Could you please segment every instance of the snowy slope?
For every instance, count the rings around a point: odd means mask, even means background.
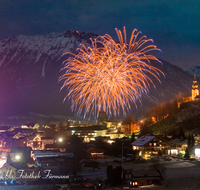
[[[0,119],[10,116],[22,115],[24,116],[31,115],[28,113],[37,113],[47,115],[64,115],[66,116],[75,114],[70,111],[70,102],[62,103],[66,93],[65,89],[60,92],[61,83],[58,83],[58,79],[61,74],[62,63],[67,57],[61,55],[66,52],[75,52],[82,42],[86,47],[90,46],[90,38],[96,38],[97,35],[89,33],[82,33],[75,31],[68,31],[61,33],[51,33],[46,35],[34,36],[19,36],[0,39],[0,115]],[[151,87],[149,94],[145,94],[142,99],[142,104],[138,103],[137,110],[133,104],[132,113],[136,116],[143,114],[153,105],[160,102],[168,101],[176,96],[181,91],[189,95],[190,94],[193,76],[184,71],[180,68],[173,65],[163,60],[161,60],[163,64],[153,62],[152,65],[156,66],[165,73],[165,77],[161,76],[161,83],[155,81],[156,88]]]
[[[196,66],[191,68],[187,71],[191,74],[194,75],[194,74],[198,77],[200,77],[200,66]]]

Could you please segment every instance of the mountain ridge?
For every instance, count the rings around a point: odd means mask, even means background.
[[[187,72],[193,75],[195,74],[196,76],[200,78],[200,66],[195,66],[191,68],[190,68]]]
[[[44,35],[34,36],[29,36],[19,35],[21,36],[0,39],[0,88],[2,89],[0,92],[0,119],[3,121],[9,117],[17,115],[22,115],[26,116],[30,113],[38,113],[46,115],[57,115],[72,116],[75,114],[70,111],[70,103],[67,99],[63,104],[63,100],[66,95],[66,90],[60,90],[62,84],[57,82],[63,71],[61,71],[63,61],[68,58],[66,55],[62,56],[64,52],[72,52],[76,53],[77,48],[80,47],[80,43],[82,43],[87,47],[91,45],[90,37],[93,39],[98,37],[97,34],[74,31],[68,31],[61,33],[52,33]],[[136,110],[133,104],[131,113],[136,117],[142,116],[152,105],[175,98],[177,94],[181,91],[187,95],[191,93],[191,89],[193,76],[184,71],[180,68],[161,59],[162,63],[154,62],[150,63],[155,66],[165,73],[165,77],[160,76],[161,84],[153,79],[156,87],[155,89],[151,86],[149,93],[142,96],[142,104],[137,103],[137,108]]]

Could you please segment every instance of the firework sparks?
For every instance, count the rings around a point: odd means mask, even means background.
[[[147,53],[153,50],[160,50],[153,44],[145,46],[147,42],[153,42],[145,36],[138,38],[140,33],[134,29],[129,42],[127,45],[126,32],[125,28],[124,26],[123,36],[120,30],[116,29],[119,41],[117,44],[107,33],[105,36],[99,36],[98,39],[92,40],[91,38],[92,46],[87,48],[81,43],[81,48],[78,48],[78,55],[68,52],[64,53],[71,55],[64,63],[64,67],[65,73],[58,79],[64,82],[61,88],[68,87],[68,92],[65,99],[68,97],[72,102],[71,109],[79,114],[83,111],[84,116],[93,114],[97,117],[100,111],[105,111],[110,115],[119,115],[121,109],[124,114],[131,109],[131,102],[136,104],[136,100],[141,100],[141,95],[148,92],[150,85],[154,82],[149,78],[149,74],[153,76],[158,80],[159,73],[163,73],[158,69],[150,64],[150,60],[154,60],[159,61],[156,57]]]

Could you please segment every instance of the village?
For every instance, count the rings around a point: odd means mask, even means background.
[[[60,122],[60,125],[41,125],[31,123],[26,125],[18,126],[1,126],[0,129],[1,136],[0,141],[0,146],[1,158],[0,163],[1,185],[6,186],[15,185],[20,186],[24,184],[28,185],[41,184],[49,185],[49,189],[55,188],[55,184],[63,184],[56,186],[61,188],[64,184],[71,189],[79,187],[84,188],[90,187],[99,188],[115,187],[120,186],[132,188],[136,187],[161,186],[168,185],[174,181],[181,180],[181,177],[191,178],[191,181],[199,177],[200,141],[200,132],[192,133],[188,135],[185,131],[183,127],[180,127],[178,133],[173,135],[160,135],[148,134],[144,126],[145,118],[135,121],[132,116],[129,116],[122,121],[109,121],[105,112],[101,112],[96,125],[78,123],[72,120]],[[181,101],[177,101],[177,106],[179,110],[183,104],[190,104],[199,105],[200,97],[196,78],[194,78],[192,89],[192,96],[182,98]],[[151,119],[156,123],[155,118]]]

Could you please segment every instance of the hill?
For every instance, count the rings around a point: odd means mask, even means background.
[[[151,126],[150,127],[150,131],[155,135],[165,135],[163,134],[170,135],[176,135],[182,127],[186,135],[200,132],[200,101],[196,102],[191,102],[183,103],[177,111],[177,113],[175,113]]]
[[[39,119],[41,121],[49,121],[58,118],[66,119],[70,117],[76,116],[76,113],[72,113],[70,109],[71,104],[68,100],[63,103],[63,100],[66,94],[66,89],[61,91],[60,90],[62,84],[58,83],[58,79],[62,72],[61,70],[63,61],[68,58],[62,54],[66,52],[72,52],[76,53],[76,50],[82,42],[86,47],[90,46],[90,38],[95,38],[99,35],[75,31],[69,31],[61,33],[52,33],[45,35],[28,36],[22,35],[0,39],[0,121],[1,124],[14,124],[19,120],[27,121],[31,122]],[[154,105],[161,102],[166,102],[175,97],[180,91],[189,95],[190,95],[193,76],[179,68],[161,59],[162,63],[154,62],[150,63],[162,70],[165,76],[160,76],[161,83],[155,81],[156,88],[151,87],[149,93],[142,96],[142,103],[137,102],[137,109],[133,103],[131,113],[135,117],[140,117]]]

